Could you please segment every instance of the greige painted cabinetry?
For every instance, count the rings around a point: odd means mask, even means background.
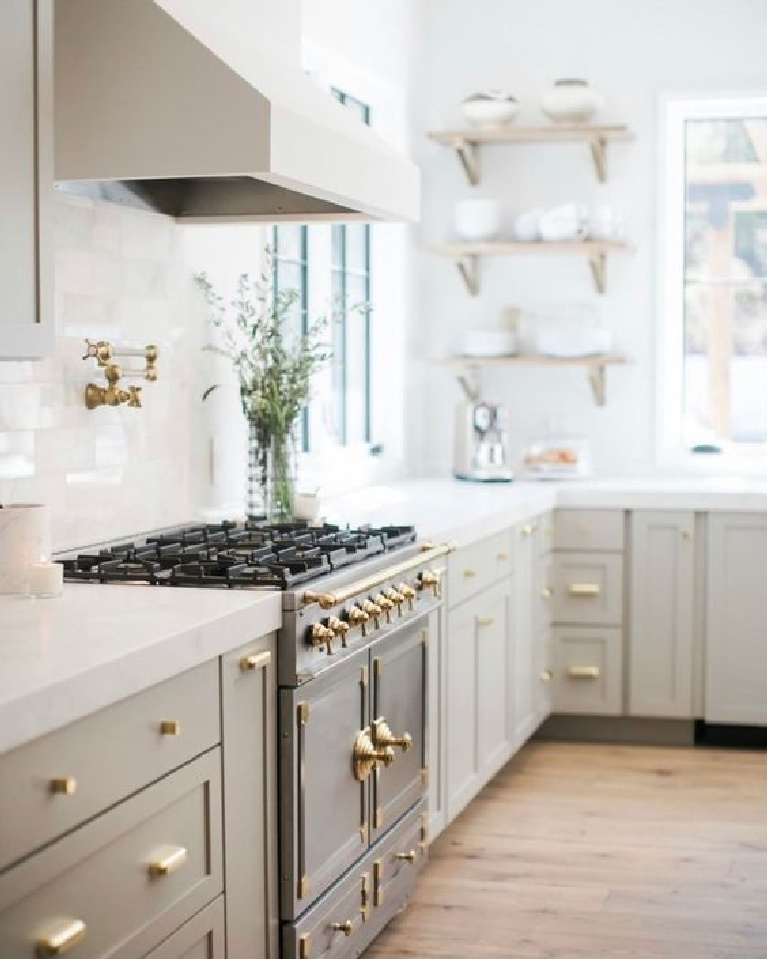
[[[693,701],[695,588],[695,516],[693,512],[643,511],[632,513],[630,568],[629,713],[634,716],[692,718],[694,714]]]
[[[53,167],[52,110],[52,34],[53,0],[4,0],[0,5],[0,126],[2,138],[0,154],[0,359],[40,358],[50,353],[53,341],[52,214]]]

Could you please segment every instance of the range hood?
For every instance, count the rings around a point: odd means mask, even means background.
[[[205,0],[55,0],[55,176],[61,188],[145,206],[186,221],[212,222],[234,220],[416,220],[419,214],[420,176],[417,167],[385,142],[300,69],[299,0],[248,0],[248,10],[261,12],[261,28],[256,34],[232,21],[225,8],[237,3]]]

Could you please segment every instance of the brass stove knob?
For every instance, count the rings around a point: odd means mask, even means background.
[[[373,742],[377,748],[386,747],[397,747],[401,749],[403,753],[409,752],[413,744],[412,736],[406,731],[401,737],[395,737],[392,732],[385,719],[381,718],[373,723],[372,731],[373,735]]]
[[[362,609],[373,619],[375,628],[380,628],[380,617],[383,611],[381,607],[376,603],[369,599],[363,602]]]
[[[432,589],[433,594],[436,598],[439,593],[439,586],[440,580],[438,574],[432,570],[425,570],[420,576],[420,584],[422,589]]]
[[[409,585],[401,582],[397,587],[398,590],[407,601],[410,610],[414,610],[414,603],[416,596],[415,590]]]
[[[368,613],[358,606],[352,606],[347,613],[347,618],[351,627],[359,626],[363,637],[367,636],[367,624],[370,618]]]
[[[397,609],[398,615],[402,617],[402,605],[405,601],[404,595],[399,591],[393,588],[391,588],[386,591],[386,596]]]
[[[334,635],[340,638],[341,642],[342,648],[348,648],[348,634],[350,630],[350,625],[339,618],[335,616],[331,616],[327,621],[327,625]]]
[[[374,599],[375,602],[385,614],[387,623],[391,623],[391,611],[394,607],[394,603],[387,596],[380,592]]]
[[[328,656],[333,655],[332,642],[335,637],[334,631],[320,623],[315,623],[311,628],[311,632],[310,636],[312,645],[316,648],[324,646]]]

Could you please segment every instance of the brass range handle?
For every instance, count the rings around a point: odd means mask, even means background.
[[[601,592],[601,588],[599,584],[593,583],[571,583],[568,587],[568,594],[573,597],[578,598],[595,598],[599,596]]]
[[[74,795],[77,789],[77,778],[71,777],[60,777],[52,778],[49,782],[49,792],[53,795],[57,795],[70,796]]]
[[[416,860],[417,856],[415,850],[410,850],[406,852],[395,853],[394,858],[399,861],[405,861],[410,864],[414,864]]]
[[[330,928],[334,931],[338,931],[343,933],[347,937],[352,936],[354,929],[353,923],[350,919],[343,922],[331,923]]]
[[[410,733],[404,732],[401,737],[395,737],[384,717],[374,721],[372,728],[373,740],[377,748],[385,747],[400,748],[404,754],[409,752],[413,745],[412,737]]]
[[[156,852],[154,857],[147,865],[147,871],[152,878],[159,878],[167,876],[179,869],[187,860],[187,852],[186,848],[178,846],[166,847]]]
[[[567,675],[569,679],[580,680],[594,681],[600,678],[601,673],[600,668],[596,666],[572,666],[567,669]]]
[[[62,924],[43,937],[36,941],[36,956],[41,957],[54,957],[66,954],[85,937],[87,929],[86,925],[81,919],[64,919]]]
[[[353,748],[352,761],[354,776],[359,783],[366,780],[374,769],[380,764],[388,767],[394,762],[396,755],[390,746],[377,747],[370,734],[370,727],[366,728],[357,734]]]
[[[440,578],[439,574],[433,570],[427,570],[420,574],[419,581],[420,589],[431,589],[435,598],[439,597]]]
[[[302,601],[306,604],[316,603],[327,610],[350,601],[360,594],[369,594],[378,589],[388,581],[420,567],[450,552],[450,547],[446,544],[441,544],[431,548],[423,550],[411,558],[384,570],[374,575],[357,581],[333,593],[322,593],[311,590],[304,592]]]

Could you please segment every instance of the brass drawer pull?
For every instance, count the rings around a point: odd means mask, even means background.
[[[405,861],[411,864],[414,864],[416,860],[416,853],[413,849],[409,851],[395,854],[395,859],[398,860]]]
[[[73,777],[52,778],[49,783],[49,790],[51,794],[71,796],[77,791],[77,780]]]
[[[267,650],[260,653],[255,653],[242,657],[239,662],[240,670],[244,672],[253,671],[267,666],[271,661],[271,652]]]
[[[506,552],[501,552],[497,554],[497,562],[507,562],[509,559],[509,554]]]
[[[601,592],[600,584],[590,583],[573,583],[568,586],[568,592],[570,596],[580,598],[594,598],[599,596]]]
[[[36,945],[36,952],[38,957],[47,957],[63,955],[68,952],[79,942],[83,939],[86,933],[86,925],[82,920],[76,919],[65,920],[65,924],[55,931],[39,940]]]
[[[159,731],[162,736],[179,736],[181,732],[181,725],[179,721],[175,720],[162,720],[159,725]]]
[[[540,674],[540,681],[545,684],[550,683],[553,679],[553,674],[552,670],[548,669],[543,669]]]
[[[468,579],[471,578],[475,578],[477,574],[473,568],[465,568],[463,571],[463,576]]]
[[[599,667],[593,666],[575,666],[567,668],[567,676],[572,679],[579,680],[588,680],[593,681],[599,679],[601,672]]]
[[[147,866],[147,870],[150,876],[157,878],[163,877],[172,873],[182,866],[187,861],[187,850],[183,847],[169,847],[160,851],[156,859],[152,860]]]
[[[476,621],[478,627],[487,627],[491,626],[495,622],[494,617],[490,616],[478,616]]]
[[[525,536],[529,536],[533,534],[537,529],[537,524],[525,524],[522,528],[522,534]]]
[[[549,586],[544,586],[541,590],[541,597],[545,599],[550,599],[553,595],[553,589]]]
[[[331,923],[330,928],[335,931],[340,931],[347,937],[351,936],[354,930],[353,924],[351,920],[347,920],[341,923]]]

